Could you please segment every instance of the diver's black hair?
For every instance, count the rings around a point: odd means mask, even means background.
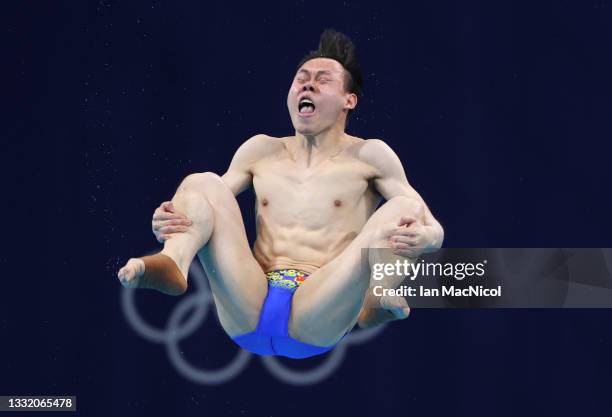
[[[345,90],[360,97],[362,96],[363,84],[363,78],[361,70],[355,54],[355,46],[349,37],[344,34],[333,29],[326,29],[321,35],[318,49],[311,52],[302,59],[298,65],[298,69],[306,62],[312,59],[319,58],[328,58],[333,59],[340,63],[347,72],[349,76],[345,77]]]

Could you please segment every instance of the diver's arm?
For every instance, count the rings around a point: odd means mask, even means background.
[[[271,138],[263,134],[259,134],[254,136],[242,144],[236,152],[227,171],[221,178],[236,196],[252,186],[252,173],[251,169],[254,164],[268,154],[271,143]]]
[[[360,159],[374,167],[378,174],[373,180],[376,190],[387,200],[401,196],[409,198],[414,204],[407,205],[406,212],[398,222],[397,226],[409,225],[417,231],[422,234],[423,252],[434,251],[441,247],[444,235],[444,231],[439,223],[434,217],[419,193],[410,186],[400,160],[390,147],[380,140],[368,140],[360,151]],[[358,319],[358,325],[362,328],[369,328],[386,322],[390,320],[406,317],[409,311],[407,300],[402,296],[388,297],[380,297],[375,294],[375,287],[379,286],[383,289],[390,289],[397,288],[405,278],[403,275],[393,275],[379,281],[372,281],[370,288],[366,294],[363,306]],[[370,263],[395,263],[392,251],[379,250],[371,253]]]
[[[374,184],[377,191],[387,200],[397,196],[403,196],[414,200],[415,203],[412,210],[404,215],[409,218],[413,218],[424,226],[425,239],[428,243],[425,252],[434,251],[440,248],[442,244],[444,236],[444,232],[442,227],[432,214],[425,202],[418,192],[409,184],[401,162],[393,150],[381,140],[373,139],[367,141],[360,153],[360,158],[377,169],[378,175],[374,180]]]

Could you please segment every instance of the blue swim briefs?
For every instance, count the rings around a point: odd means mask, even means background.
[[[233,341],[246,350],[259,355],[270,355],[283,356],[296,359],[300,359],[322,354],[334,348],[335,345],[325,347],[313,345],[301,342],[289,336],[288,331],[288,325],[291,309],[291,304],[294,293],[299,286],[308,278],[308,274],[294,269],[283,269],[269,272],[266,274],[268,282],[268,293],[261,309],[258,325],[255,331],[235,337]]]

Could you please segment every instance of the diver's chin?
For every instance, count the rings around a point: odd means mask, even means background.
[[[312,128],[313,127],[298,126],[294,126],[295,128],[296,133],[305,136],[316,136],[319,132],[320,131]]]
[[[294,120],[293,126],[296,132],[297,133],[306,136],[310,136],[315,135],[318,133],[318,129],[315,128],[312,124],[304,123],[299,120],[295,121]]]

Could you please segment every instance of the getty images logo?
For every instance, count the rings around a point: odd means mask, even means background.
[[[147,323],[136,309],[134,290],[125,288],[121,291],[121,307],[128,323],[140,336],[151,342],[165,344],[169,360],[181,375],[192,382],[207,385],[218,385],[228,382],[240,374],[248,365],[254,355],[238,347],[236,356],[231,362],[217,369],[211,370],[194,367],[181,354],[179,346],[180,341],[192,335],[205,321],[209,313],[214,310],[212,296],[206,275],[199,262],[195,261],[190,267],[189,276],[190,284],[195,284],[196,290],[181,298],[172,311],[164,329],[156,328]],[[259,358],[266,369],[279,380],[292,385],[306,385],[317,384],[331,375],[341,364],[350,345],[363,343],[372,339],[384,330],[385,324],[372,329],[353,331],[342,340],[335,349],[328,353],[321,364],[310,370],[299,370],[287,368],[277,358],[270,356],[260,356]],[[190,311],[194,313],[183,322],[184,316]]]

